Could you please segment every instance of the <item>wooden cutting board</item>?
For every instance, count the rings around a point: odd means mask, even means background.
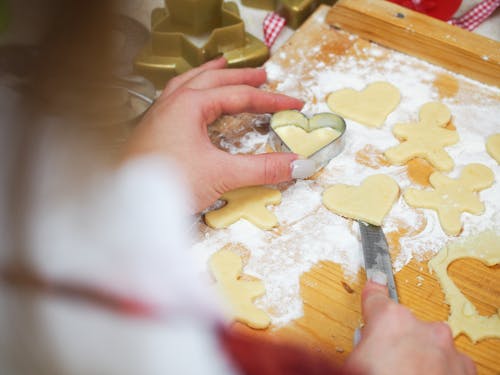
[[[337,5],[342,7],[340,16],[326,6],[321,6],[292,37],[270,60],[284,69],[290,68],[294,62],[304,58],[304,51],[316,51],[308,54],[309,64],[302,72],[304,80],[318,63],[335,64],[339,57],[346,54],[365,59],[360,51],[369,43],[367,39],[355,39],[328,24],[327,20],[340,26],[367,3],[376,17],[370,17],[370,13],[365,14],[365,24],[361,21],[355,25],[359,34],[371,21],[374,29],[378,30],[382,27],[397,43],[384,43],[383,36],[374,36],[381,43],[397,49],[399,43],[404,45],[419,44],[423,39],[434,48],[418,49],[416,54],[409,48],[403,51],[438,64],[444,59],[444,66],[452,64],[454,68],[464,74],[486,82],[500,84],[499,54],[500,49],[491,51],[487,48],[499,46],[470,33],[463,34],[460,29],[450,37],[434,34],[430,41],[421,35],[428,34],[429,28],[441,28],[443,23],[429,19],[430,24],[423,24],[421,19],[408,18],[411,24],[412,32],[400,25],[401,14],[394,18],[393,9],[373,7],[373,0],[351,1],[360,8],[348,10],[350,1],[340,1]],[[303,317],[278,330],[255,331],[236,323],[235,330],[279,341],[294,342],[326,355],[340,365],[352,350],[353,331],[361,324],[360,295],[365,279],[364,270],[360,271],[355,282],[346,280],[340,266],[330,262],[321,262],[301,277],[301,295],[304,302],[304,313]],[[446,321],[449,309],[444,302],[444,295],[435,277],[429,273],[426,258],[421,261],[413,260],[395,275],[401,303],[411,309],[418,318],[427,321]],[[500,266],[487,267],[476,261],[463,259],[455,262],[449,267],[449,274],[482,315],[492,315],[500,305]],[[455,341],[458,348],[472,357],[478,367],[479,374],[500,374],[500,339],[487,339],[474,344],[466,336],[459,336]],[[480,90],[479,86],[464,79],[448,74],[440,74],[433,83],[441,98],[452,97],[457,94],[459,87],[474,91]],[[453,63],[448,56],[433,56],[442,50],[443,43],[453,50],[455,61],[461,53],[466,55],[465,64]],[[415,179],[425,178],[426,170],[417,162],[409,166],[409,172]],[[406,234],[394,232],[387,235],[393,255],[397,253],[400,237]],[[468,38],[470,45],[462,46],[447,41]],[[317,98],[305,91],[302,99],[314,102],[325,98]],[[272,81],[268,84],[271,90],[276,89],[278,83]],[[500,95],[492,98],[500,103]],[[393,28],[393,18],[399,23]],[[406,39],[401,43],[402,33]]]

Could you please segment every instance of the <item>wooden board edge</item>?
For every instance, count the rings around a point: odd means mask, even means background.
[[[487,38],[425,15],[386,1],[360,0],[339,0],[330,10],[326,17],[326,22],[330,25],[344,30],[398,51],[414,56],[454,72],[490,85],[500,87],[500,42]]]

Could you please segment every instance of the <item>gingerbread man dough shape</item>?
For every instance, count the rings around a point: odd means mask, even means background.
[[[462,333],[466,334],[473,342],[486,338],[500,338],[500,309],[497,310],[497,314],[487,317],[479,315],[478,311],[470,301],[465,297],[457,286],[452,281],[447,272],[448,267],[453,261],[463,258],[473,258],[479,260],[489,266],[492,266],[500,263],[500,236],[494,233],[488,231],[467,239],[466,241],[450,245],[446,248],[442,249],[434,258],[429,261],[429,268],[435,272],[445,294],[446,301],[450,306],[450,313],[448,321],[454,337]]]
[[[443,147],[457,143],[459,139],[458,133],[454,130],[443,129],[451,119],[451,114],[448,108],[443,104],[436,102],[430,102],[422,106],[419,113],[419,124],[398,124],[394,126],[393,133],[397,138],[403,140],[402,143],[387,150],[385,155],[391,164],[401,165],[414,158],[419,157],[425,159],[437,169],[443,171],[449,171],[453,169],[454,163],[452,159]]]
[[[256,307],[253,303],[253,299],[264,294],[266,289],[261,281],[245,281],[239,279],[242,271],[242,260],[238,255],[228,250],[221,250],[211,256],[209,263],[210,268],[217,282],[217,286],[222,295],[226,298],[235,320],[242,322],[253,328],[262,329],[268,327],[270,323],[270,319],[266,312]]]
[[[433,173],[430,177],[430,182],[434,189],[425,191],[411,188],[407,189],[403,195],[406,202],[411,206],[432,209],[437,211],[442,228],[446,234],[455,236],[460,233],[462,226],[460,218],[462,212],[468,212],[475,215],[481,215],[485,209],[484,205],[479,199],[477,192],[491,186],[494,181],[494,174],[489,168],[481,164],[471,164],[464,167],[459,179],[453,179],[446,176],[439,172]]]
[[[220,198],[228,203],[220,209],[209,212],[205,215],[205,221],[210,227],[218,229],[227,227],[240,219],[246,219],[262,229],[270,229],[279,224],[276,216],[265,207],[268,205],[275,205],[281,203],[281,192],[277,190],[261,186],[255,186],[251,187],[245,187],[230,191],[222,195]]]

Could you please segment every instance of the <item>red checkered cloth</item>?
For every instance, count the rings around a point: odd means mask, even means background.
[[[460,17],[452,19],[448,21],[450,24],[458,26],[467,30],[472,31],[475,29],[491,15],[500,5],[500,0],[485,0],[475,6],[470,10]]]
[[[273,12],[268,14],[263,21],[263,30],[265,42],[268,48],[271,48],[275,41],[286,24],[286,20],[284,18]]]

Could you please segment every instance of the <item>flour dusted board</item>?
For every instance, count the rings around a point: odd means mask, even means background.
[[[396,179],[403,189],[410,186],[421,186],[414,181],[425,181],[432,168],[417,160],[408,166],[390,166],[382,155],[385,148],[398,144],[390,130],[395,123],[413,121],[418,118],[418,109],[425,103],[432,100],[443,101],[450,109],[453,116],[450,128],[456,127],[463,141],[449,150],[457,165],[451,176],[456,177],[465,163],[479,162],[489,166],[499,180],[498,164],[484,151],[485,129],[499,127],[491,122],[500,117],[500,92],[415,59],[380,47],[330,27],[324,22],[328,7],[321,7],[266,65],[269,78],[269,89],[300,97],[307,102],[304,110],[307,114],[328,111],[325,100],[328,93],[348,86],[359,90],[372,81],[381,80],[395,84],[402,92],[401,104],[380,129],[373,129],[348,121],[347,142],[345,152],[311,180],[281,187],[283,195],[282,203],[272,209],[280,222],[279,228],[264,232],[243,221],[225,230],[214,231],[200,224],[201,238],[194,248],[202,261],[229,242],[239,243],[243,252],[244,272],[263,280],[268,294],[256,303],[270,312],[272,328],[261,334],[236,324],[235,328],[278,340],[295,341],[325,354],[340,364],[352,349],[352,333],[360,324],[360,293],[365,277],[361,265],[360,247],[354,223],[330,213],[321,205],[321,195],[325,188],[336,183],[356,185],[368,175],[387,173]],[[430,256],[450,239],[441,231],[437,218],[428,213],[409,208],[400,197],[384,222],[384,228],[391,250],[401,302],[412,309],[417,316],[425,320],[446,320],[448,312],[439,283],[428,271],[426,263]],[[492,315],[500,303],[499,279],[494,270],[474,261],[460,260],[450,266],[449,274],[482,315]],[[264,152],[267,138],[265,126],[250,116],[223,119],[210,130],[222,147],[234,152]],[[473,346],[465,336],[456,340],[458,347],[473,356],[482,374],[496,374],[500,368],[500,340],[485,340]],[[498,226],[498,208],[493,203],[500,192],[496,183],[492,188],[480,193],[487,206],[485,215],[478,218],[466,216],[463,237],[485,227]]]
[[[500,43],[467,31],[387,1],[371,0],[339,0],[327,17],[327,23],[356,34],[366,39],[436,64],[479,81],[500,87]]]

